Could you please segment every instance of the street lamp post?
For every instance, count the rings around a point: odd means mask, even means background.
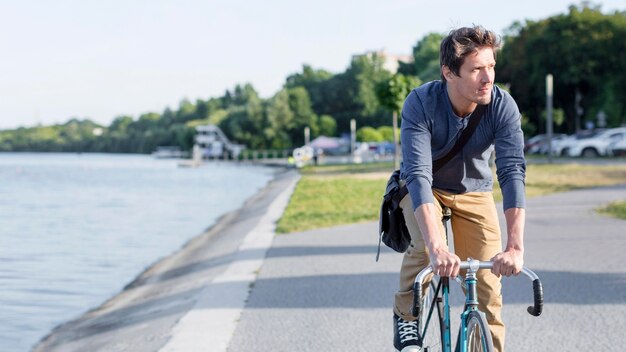
[[[394,170],[396,170],[400,168],[399,142],[398,131],[398,115],[396,111],[394,111],[393,114],[392,119],[393,117],[392,126],[393,130],[394,146]]]
[[[548,149],[548,162],[552,164],[552,147],[553,125],[553,77],[551,73],[546,76],[546,112],[546,129]]]
[[[304,128],[304,133],[305,143],[303,144],[308,145],[310,144],[310,129],[308,126]]]
[[[355,119],[351,119],[350,122],[351,139],[350,144],[350,152],[352,156],[356,148],[356,123]]]

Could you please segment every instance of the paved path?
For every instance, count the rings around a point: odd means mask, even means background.
[[[401,256],[384,248],[379,263],[375,262],[377,222],[370,222],[273,237],[270,249],[257,244],[266,241],[267,223],[282,197],[297,178],[292,172],[281,176],[248,202],[243,209],[224,218],[212,230],[192,241],[180,252],[156,264],[131,283],[124,292],[80,318],[59,327],[37,347],[35,351],[182,351],[242,352],[247,351],[391,351],[391,301],[396,287]],[[626,349],[626,334],[622,331],[626,324],[626,222],[597,215],[592,209],[612,200],[626,199],[626,185],[558,194],[529,200],[526,246],[526,264],[535,270],[544,282],[546,303],[543,316],[535,318],[524,312],[531,299],[531,284],[525,279],[506,279],[504,283],[505,319],[509,326],[506,351],[622,351]],[[260,233],[265,233],[259,243],[252,239]],[[460,295],[457,289],[455,301],[460,303]]]
[[[391,351],[391,302],[397,283],[401,256],[386,250],[377,264],[374,260],[376,247],[376,223],[365,223],[307,232],[277,236],[261,270],[229,347],[228,352],[262,351]],[[622,351],[626,350],[626,222],[597,215],[592,209],[612,200],[626,199],[626,186],[563,193],[528,200],[528,211],[526,247],[526,264],[537,272],[543,281],[546,301],[543,315],[537,319],[524,312],[532,300],[531,282],[525,279],[504,279],[504,318],[508,326],[507,351]]]

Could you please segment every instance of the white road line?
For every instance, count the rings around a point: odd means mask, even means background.
[[[237,322],[242,312],[251,287],[261,266],[274,237],[276,224],[287,205],[299,178],[297,176],[281,194],[272,202],[256,227],[246,235],[233,261],[224,272],[217,277],[203,289],[194,307],[182,317],[172,331],[172,336],[168,342],[159,352],[225,351],[234,333]]]

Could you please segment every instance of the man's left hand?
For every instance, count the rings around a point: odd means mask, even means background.
[[[523,252],[519,250],[512,249],[508,249],[498,254],[490,259],[493,263],[492,271],[495,275],[499,277],[502,275],[507,276],[507,277],[513,275],[517,276],[522,270],[523,264],[524,263],[523,256]]]

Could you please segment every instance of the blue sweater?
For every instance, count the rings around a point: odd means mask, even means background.
[[[413,90],[406,99],[402,111],[401,134],[403,161],[401,169],[401,176],[406,182],[415,209],[422,204],[434,202],[432,188],[458,194],[469,192],[479,192],[492,191],[493,187],[492,173],[489,164],[490,156],[495,148],[497,176],[502,191],[504,210],[511,208],[523,208],[525,204],[525,173],[526,165],[523,150],[523,133],[521,129],[521,115],[514,100],[506,91],[494,86],[492,93],[492,99],[475,131],[463,149],[439,170],[436,174],[432,175],[432,161],[444,157],[453,146],[470,119],[458,117],[453,111],[447,92],[445,82],[434,81],[425,84]]]

